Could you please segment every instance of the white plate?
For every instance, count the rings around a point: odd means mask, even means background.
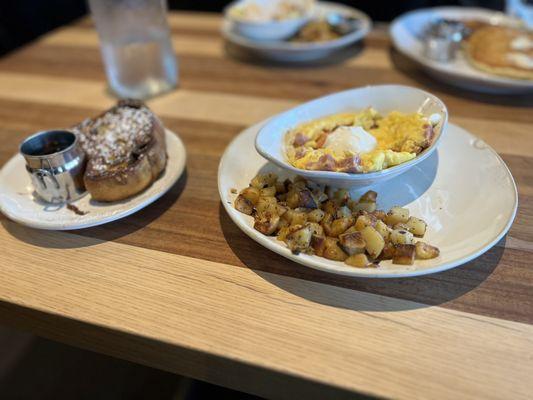
[[[253,218],[235,210],[233,204],[236,194],[231,193],[231,189],[240,190],[248,185],[251,179],[259,172],[271,171],[279,174],[282,178],[294,176],[262,158],[254,149],[255,136],[264,123],[260,123],[245,130],[233,140],[226,150],[220,162],[218,176],[219,193],[223,204],[231,219],[250,237],[267,248],[291,260],[310,267],[333,273],[358,277],[381,278],[417,276],[446,270],[465,263],[482,254],[498,242],[509,229],[516,213],[518,200],[515,183],[508,169],[496,152],[482,141],[458,126],[449,123],[446,134],[442,139],[438,149],[428,158],[404,174],[371,188],[378,192],[378,207],[384,209],[397,205],[406,206],[414,216],[422,217],[428,224],[428,231],[424,240],[439,247],[442,253],[437,259],[423,261],[417,260],[413,266],[394,265],[390,261],[382,262],[378,269],[360,269],[349,267],[342,263],[304,254],[294,255],[284,245],[273,237],[264,236],[253,229]],[[366,189],[353,191],[354,195],[362,194]]]
[[[85,228],[110,222],[130,215],[155,201],[168,191],[180,177],[185,167],[186,155],[185,147],[179,137],[170,131],[166,129],[166,140],[168,160],[165,170],[159,178],[150,186],[142,192],[135,196],[123,201],[108,203],[92,201],[89,193],[71,204],[87,214],[79,215],[63,206],[50,205],[42,202],[34,197],[30,178],[25,169],[25,162],[22,156],[18,154],[9,160],[0,171],[0,211],[12,220],[34,228],[53,230],[69,230]]]
[[[336,12],[355,17],[361,21],[361,28],[354,31],[335,40],[325,42],[303,43],[294,43],[286,41],[256,41],[243,37],[235,32],[230,21],[226,20],[223,25],[222,30],[222,34],[229,42],[234,44],[263,58],[275,61],[288,62],[301,62],[321,59],[330,55],[341,48],[346,47],[364,38],[369,32],[371,28],[371,20],[367,15],[356,9],[340,4],[325,2],[318,2],[315,8],[315,16],[325,15],[330,12]]]
[[[468,20],[472,19],[486,21],[495,24],[502,24],[514,26],[519,26],[521,22],[502,13],[480,8],[450,7],[437,7],[417,10],[404,14],[393,21],[391,25],[390,32],[395,48],[402,54],[418,63],[431,75],[447,83],[479,91],[509,93],[529,92],[533,91],[533,81],[501,77],[484,72],[472,67],[460,50],[455,59],[447,63],[430,60],[423,55],[423,43],[421,39],[421,32],[428,23],[437,18],[445,18],[459,20]]]

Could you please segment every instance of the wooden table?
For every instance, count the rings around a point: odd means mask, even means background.
[[[37,231],[0,218],[0,322],[73,345],[268,397],[305,398],[351,397],[354,393],[393,398],[531,398],[533,391],[533,117],[533,97],[481,96],[434,83],[391,49],[385,28],[375,29],[359,52],[338,64],[295,68],[238,61],[227,54],[219,32],[220,18],[214,15],[180,13],[169,16],[175,48],[180,60],[180,89],[148,102],[170,129],[180,133],[188,149],[187,171],[176,186],[158,202],[128,218],[104,226],[67,233]],[[410,279],[376,280],[352,279],[318,272],[288,261],[253,242],[230,221],[219,201],[216,178],[219,158],[231,139],[247,126],[307,99],[346,88],[386,82],[423,87],[441,97],[449,107],[451,120],[484,139],[502,155],[518,183],[521,207],[509,235],[485,255],[459,268],[429,276]],[[46,128],[67,127],[110,106],[114,100],[107,94],[96,35],[88,19],[53,33],[0,60],[0,163],[6,162],[17,150],[18,143],[28,134]]]

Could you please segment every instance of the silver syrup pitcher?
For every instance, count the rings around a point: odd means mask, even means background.
[[[86,162],[85,155],[80,145],[78,138],[73,132],[66,130],[50,130],[36,133],[25,139],[20,146],[20,151],[26,162],[26,169],[30,175],[36,194],[45,202],[57,204],[73,201],[81,197],[86,193],[83,178]]]

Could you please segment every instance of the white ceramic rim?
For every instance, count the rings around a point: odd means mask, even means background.
[[[223,205],[231,220],[249,237],[261,245],[274,252],[299,264],[315,269],[335,274],[360,278],[401,278],[421,276],[441,272],[462,265],[476,258],[487,251],[502,239],[504,235],[508,232],[514,221],[518,207],[518,194],[516,184],[510,171],[504,161],[493,148],[487,145],[487,149],[492,153],[504,168],[513,185],[514,203],[510,218],[500,232],[492,239],[480,245],[477,249],[472,251],[461,258],[429,268],[415,270],[396,273],[377,273],[372,269],[341,269],[327,260],[319,257],[315,257],[310,261],[306,260],[299,256],[292,254],[289,249],[281,244],[277,244],[255,230],[250,226],[246,224],[236,217],[238,211],[233,208],[233,204],[229,204],[225,201],[227,194],[222,192],[221,175],[222,167],[226,162],[230,149],[234,143],[246,130],[244,130],[232,140],[226,149],[220,161],[217,178],[220,198]],[[249,129],[259,130],[266,122],[266,120],[255,125]],[[468,132],[474,139],[476,137]],[[453,127],[456,125],[449,124]]]
[[[437,147],[442,137],[445,132],[448,121],[448,111],[446,105],[436,96],[424,90],[404,85],[370,85],[346,90],[321,97],[299,105],[289,110],[283,112],[269,119],[262,125],[257,134],[255,141],[255,148],[260,155],[282,168],[286,169],[310,179],[352,180],[355,183],[361,180],[376,179],[383,179],[400,171],[406,171],[431,155]],[[287,114],[298,110],[316,102],[322,102],[331,97],[354,90],[374,88],[385,88],[383,87],[408,89],[420,92],[433,100],[443,111],[445,117],[439,133],[430,146],[419,154],[414,159],[380,171],[364,173],[353,173],[326,171],[312,171],[299,169],[289,164],[288,161],[282,161],[272,156],[267,149],[263,149],[258,143],[258,139],[266,126],[276,118],[280,118]]]
[[[240,3],[245,3],[249,0],[235,0],[230,3],[223,8],[222,13],[225,19],[229,21],[246,25],[253,26],[272,25],[282,24],[286,22],[292,23],[294,22],[307,20],[311,18],[314,11],[314,5],[308,8],[306,14],[301,16],[287,19],[264,21],[256,21],[244,19],[235,18],[230,15],[230,10],[240,5]]]
[[[234,43],[240,46],[255,50],[259,50],[280,51],[296,53],[306,52],[314,50],[332,50],[338,48],[347,46],[360,40],[367,36],[372,27],[372,22],[369,16],[362,11],[340,3],[324,2],[321,1],[316,4],[315,8],[319,10],[322,8],[326,9],[331,8],[340,10],[361,20],[362,24],[361,28],[339,38],[334,40],[324,42],[302,43],[295,43],[284,41],[256,41],[244,37],[232,31],[231,26],[231,22],[229,19],[225,21],[222,27],[222,33],[225,38]]]
[[[434,71],[456,78],[466,80],[471,84],[482,83],[500,85],[499,89],[503,89],[507,87],[524,90],[533,89],[533,81],[529,80],[508,78],[496,75],[492,75],[486,72],[480,71],[473,67],[469,67],[476,72],[475,77],[462,73],[460,69],[449,69],[441,67],[438,63],[429,60],[421,54],[409,51],[402,46],[394,33],[397,28],[403,21],[403,19],[415,14],[420,14],[426,12],[455,12],[459,10],[464,11],[478,12],[486,15],[487,18],[496,17],[511,23],[520,24],[519,20],[499,11],[474,7],[463,7],[446,6],[442,7],[436,7],[419,9],[410,11],[403,14],[394,19],[390,25],[389,32],[391,38],[395,49],[405,56],[416,62],[426,69]]]
[[[74,230],[87,228],[104,224],[129,216],[151,204],[168,192],[179,179],[184,171],[186,162],[186,148],[178,135],[165,128],[167,148],[167,155],[169,145],[175,147],[177,153],[184,155],[177,160],[177,168],[173,173],[163,189],[155,193],[145,201],[140,203],[133,207],[124,209],[124,210],[97,220],[93,220],[90,222],[83,222],[83,220],[78,223],[71,226],[54,225],[48,222],[44,223],[33,219],[29,219],[13,213],[7,209],[0,203],[0,212],[13,221],[33,228],[47,230]],[[16,156],[13,156],[10,160],[5,163],[2,170],[10,163],[16,162]],[[150,186],[148,188],[144,190],[150,190]]]

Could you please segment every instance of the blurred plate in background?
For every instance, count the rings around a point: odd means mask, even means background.
[[[248,52],[252,55],[262,59],[281,62],[302,62],[319,60],[326,58],[340,49],[344,48],[353,44],[364,38],[370,31],[372,24],[370,18],[364,13],[351,7],[340,4],[325,2],[320,2],[316,4],[315,17],[317,19],[330,13],[337,13],[355,18],[360,21],[359,28],[337,39],[320,42],[309,42],[271,41],[258,41],[247,38],[240,35],[234,31],[231,21],[226,20],[222,28],[222,33],[225,39],[230,43]]]
[[[450,84],[478,91],[497,93],[516,93],[533,92],[533,80],[507,78],[481,71],[471,66],[462,53],[462,51],[458,51],[456,58],[448,62],[441,62],[428,59],[423,53],[423,31],[428,24],[437,19],[466,20],[476,20],[489,22],[492,24],[514,26],[521,26],[521,21],[498,12],[480,8],[450,7],[438,7],[418,10],[406,13],[394,20],[391,25],[390,32],[394,46],[400,53],[416,62],[431,75],[436,78]]]

